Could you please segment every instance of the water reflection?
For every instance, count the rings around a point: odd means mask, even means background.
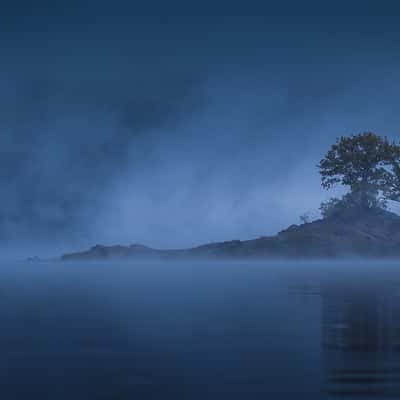
[[[0,392],[5,399],[46,398],[69,399],[209,399],[276,398],[280,399],[369,398],[400,397],[400,339],[399,302],[400,286],[396,282],[400,272],[374,265],[370,268],[381,273],[366,273],[364,266],[345,269],[336,264],[301,265],[297,264],[266,267],[261,264],[148,265],[138,266],[112,264],[65,266],[52,265],[48,270],[40,265],[35,269],[12,269],[0,272]],[[289,282],[296,283],[290,287],[292,294],[288,296],[287,287]]]
[[[321,361],[326,377],[326,385],[325,390],[330,396],[371,398],[400,397],[400,305],[398,297],[400,286],[392,282],[388,283],[378,279],[369,279],[364,283],[362,277],[347,280],[345,284],[337,282],[323,281],[316,285],[304,285],[298,288],[304,296],[319,295],[321,303]]]

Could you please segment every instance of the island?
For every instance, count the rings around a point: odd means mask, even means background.
[[[321,176],[323,189],[329,189],[338,184],[348,187],[349,191],[340,198],[333,198],[321,204],[321,219],[310,222],[304,217],[301,225],[293,225],[273,236],[261,237],[250,240],[234,240],[207,244],[187,249],[167,250],[156,249],[137,244],[126,246],[109,246],[97,245],[85,251],[61,255],[61,261],[88,261],[114,259],[151,259],[164,260],[187,259],[240,259],[244,258],[265,259],[345,258],[352,257],[375,258],[396,258],[400,256],[400,216],[386,209],[388,201],[400,201],[400,146],[370,132],[360,134],[340,138],[331,147],[318,166]]]

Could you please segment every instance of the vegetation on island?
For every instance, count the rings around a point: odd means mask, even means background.
[[[245,258],[276,259],[342,258],[349,257],[378,258],[400,258],[400,216],[385,209],[389,200],[400,201],[400,145],[390,141],[373,133],[368,132],[353,136],[340,138],[331,147],[318,166],[321,175],[323,188],[328,189],[340,185],[349,188],[341,198],[334,198],[322,203],[320,209],[324,218],[313,221],[308,213],[301,215],[301,225],[292,225],[273,236],[262,236],[256,239],[226,241],[206,244],[192,248],[169,250],[159,250],[136,244],[128,246],[104,246],[98,245],[82,252],[66,254],[60,258],[64,261],[89,261],[115,258],[124,259],[142,259],[175,260],[192,258],[209,259],[236,259]]]
[[[321,204],[320,210],[323,217],[332,216],[346,209],[355,208],[359,210],[367,210],[379,208],[387,208],[387,200],[400,201],[400,146],[394,142],[390,142],[386,137],[381,137],[371,132],[367,132],[347,137],[342,136],[331,147],[318,166],[321,177],[321,184],[324,189],[330,189],[338,184],[348,187],[349,191],[340,198],[332,198]]]

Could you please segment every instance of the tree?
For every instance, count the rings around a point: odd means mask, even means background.
[[[382,137],[370,132],[348,137],[342,137],[336,141],[318,165],[322,180],[322,188],[329,189],[337,184],[341,184],[350,188],[351,204],[364,208],[380,207],[382,199],[400,199],[400,147],[394,143],[390,143],[386,137]]]
[[[340,198],[335,198],[333,197],[326,201],[322,202],[319,209],[323,218],[327,218],[341,214],[344,210],[355,209],[359,208],[359,196],[354,195],[351,191]],[[387,202],[385,198],[378,198],[374,199],[371,207],[386,209],[387,207]]]
[[[306,224],[310,222],[310,216],[306,213],[300,216],[300,220],[302,224]]]
[[[400,201],[400,147],[393,144],[391,147],[391,154],[389,163],[391,168],[391,174],[388,175],[385,187],[384,186],[383,192],[385,199],[390,200],[396,201]]]
[[[319,209],[323,218],[327,218],[333,216],[338,213],[342,210],[346,203],[343,199],[334,198],[330,198],[329,200],[322,202]]]

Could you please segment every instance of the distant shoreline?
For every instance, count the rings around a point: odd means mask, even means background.
[[[207,244],[185,249],[161,250],[137,244],[126,246],[109,246],[97,245],[85,251],[64,254],[60,257],[60,261],[90,261],[116,259],[144,259],[157,260],[202,259],[219,259],[223,260],[244,259],[266,260],[293,259],[303,260],[312,259],[371,258],[395,258],[400,257],[400,217],[393,213],[380,209],[348,209],[334,216],[299,225],[292,225],[274,236],[262,237],[250,240],[234,240]]]

